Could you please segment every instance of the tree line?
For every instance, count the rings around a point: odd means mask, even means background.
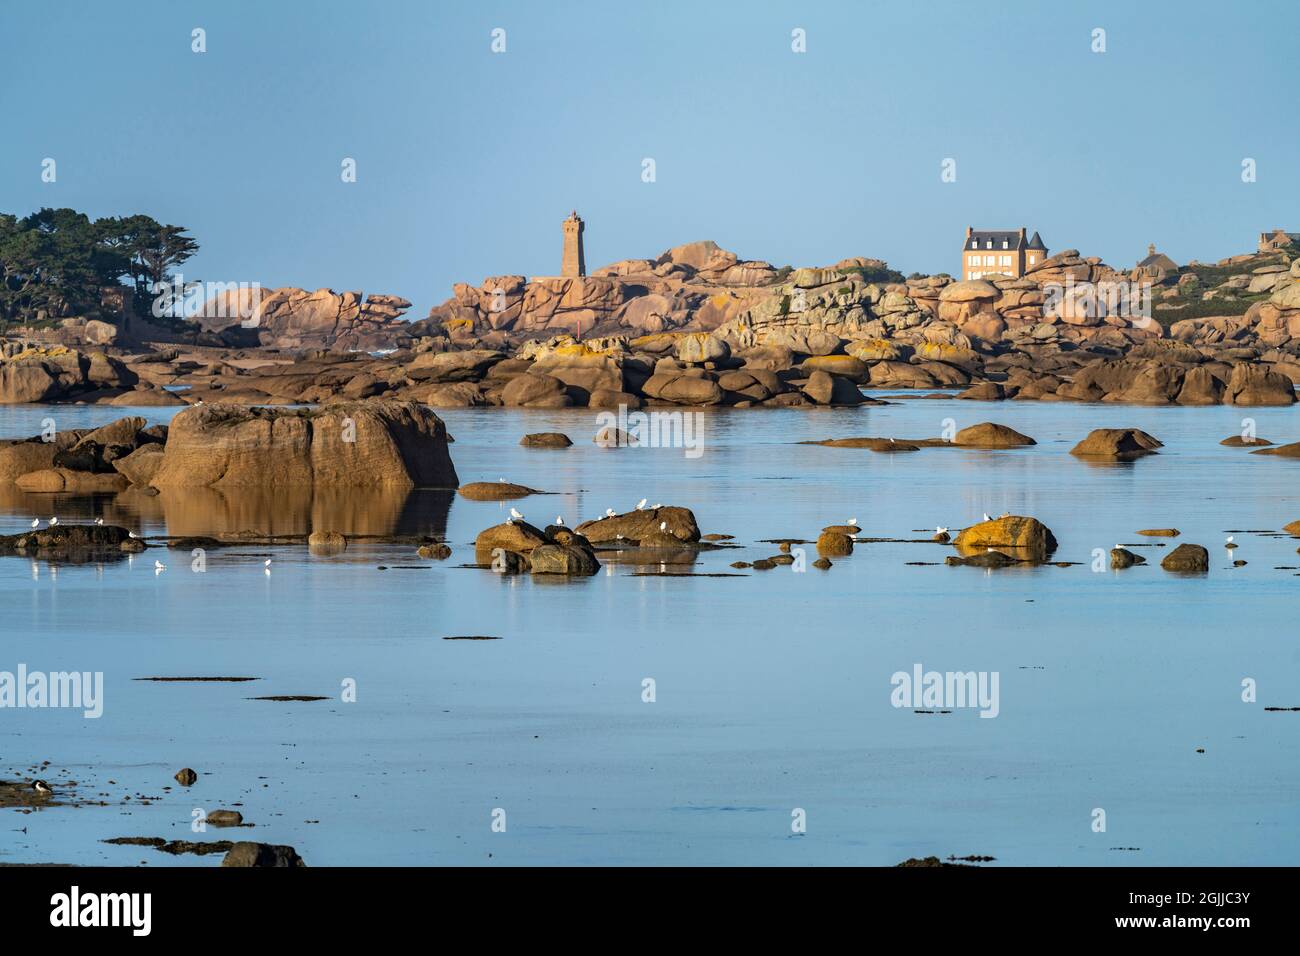
[[[180,226],[161,224],[148,215],[92,219],[77,210],[44,208],[23,218],[0,212],[0,323],[24,324],[82,314],[99,308],[102,287],[122,285],[133,290],[137,312],[147,313],[153,285],[166,282],[172,270],[198,252],[198,243]]]

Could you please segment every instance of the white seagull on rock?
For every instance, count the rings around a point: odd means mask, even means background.
[[[562,515],[557,515],[555,521],[556,526],[560,527],[564,527],[564,520]]]
[[[987,513],[983,513],[982,521],[987,522],[992,520],[991,516]]]
[[[616,517],[615,511],[611,508],[607,508],[605,512],[605,517],[610,518]]]
[[[512,507],[510,510],[510,515],[513,519],[518,520],[523,520],[524,515]]]
[[[648,499],[644,498],[636,505],[636,510],[644,510],[647,504]]]
[[[160,572],[165,570],[165,566],[160,560],[155,560],[154,567],[156,572]]]
[[[937,526],[935,530],[935,534],[946,534],[949,530],[947,527]]]
[[[54,516],[49,519],[49,526],[52,527],[56,526],[58,524],[58,520],[57,516]]]
[[[39,518],[32,520],[31,527],[34,529],[39,527],[40,523],[40,519]]]

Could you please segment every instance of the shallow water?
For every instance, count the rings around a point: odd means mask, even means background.
[[[104,715],[95,721],[70,710],[0,710],[0,779],[50,760],[40,776],[110,805],[1,811],[0,861],[214,866],[219,860],[102,844],[103,838],[250,839],[294,845],[309,864],[892,864],[911,856],[985,854],[1006,865],[1292,864],[1300,847],[1300,714],[1263,708],[1300,706],[1300,645],[1294,625],[1298,540],[1247,533],[1300,519],[1299,463],[1219,446],[1249,416],[1275,442],[1297,439],[1296,409],[1148,408],[939,399],[849,410],[721,410],[705,413],[703,454],[691,459],[679,448],[595,448],[593,411],[446,410],[461,482],[504,478],[558,494],[498,504],[430,492],[338,500],[206,496],[75,499],[0,492],[0,532],[23,530],[34,516],[87,520],[96,514],[148,534],[201,534],[244,527],[298,534],[316,525],[360,534],[445,534],[455,553],[447,562],[420,561],[409,547],[356,540],[341,558],[311,557],[302,545],[210,551],[206,573],[191,572],[189,553],[153,548],[129,561],[80,567],[0,557],[4,669],[104,671]],[[814,537],[822,526],[857,517],[867,536],[917,538],[1006,511],[1040,517],[1061,542],[1056,557],[1080,565],[992,571],[941,566],[949,547],[900,543],[864,544],[825,572],[784,567],[730,578],[634,576],[635,567],[609,562],[595,578],[559,583],[469,569],[474,535],[516,506],[537,524],[629,509],[641,498],[692,507],[704,532],[733,533],[741,549],[703,553],[693,570],[730,573],[729,563],[777,553],[763,538]],[[999,715],[923,714],[891,706],[891,674],[924,669],[999,673]],[[1035,448],[986,452],[939,448],[894,455],[792,444],[800,440],[861,435],[937,437],[950,417],[958,427],[993,419],[1036,437]],[[1087,465],[1066,453],[1089,429],[1140,426],[1166,442],[1160,454],[1126,465]],[[0,436],[34,435],[47,415],[63,429],[102,423],[127,413],[118,407],[0,407]],[[1160,571],[1158,559],[1179,541],[1211,547],[1211,573],[1188,578]],[[1151,566],[1093,573],[1093,549],[1140,542]],[[254,828],[191,833],[191,810],[235,806]],[[255,675],[255,683],[160,684],[132,681],[150,675]],[[561,451],[520,448],[525,431],[566,431],[576,444]],[[1139,527],[1179,527],[1174,543],[1134,536]],[[329,701],[283,703],[249,697],[317,693]],[[171,779],[185,765],[201,774],[187,791]],[[1258,702],[1241,701],[1243,678],[1258,680]],[[356,680],[356,703],[339,701],[344,679]],[[807,833],[792,834],[793,809],[806,811]],[[1092,832],[1094,807],[1106,810],[1107,832]],[[442,641],[451,635],[496,635],[500,641]],[[656,702],[642,702],[642,679],[655,680]],[[495,808],[505,810],[506,832],[492,832]],[[174,409],[144,409],[150,420],[167,420]]]

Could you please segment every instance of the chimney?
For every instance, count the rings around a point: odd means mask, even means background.
[[[1148,247],[1148,256],[1156,255],[1156,247],[1154,243],[1150,243]]]
[[[1022,244],[1026,238],[1026,227],[1021,226],[1019,230],[1019,237]]]
[[[973,231],[973,227],[968,226],[966,230],[966,237],[968,241],[971,236]]]

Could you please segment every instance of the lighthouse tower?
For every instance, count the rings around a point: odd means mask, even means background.
[[[577,277],[586,275],[583,242],[584,221],[577,216],[576,209],[562,224],[564,240],[561,275],[565,277]]]

